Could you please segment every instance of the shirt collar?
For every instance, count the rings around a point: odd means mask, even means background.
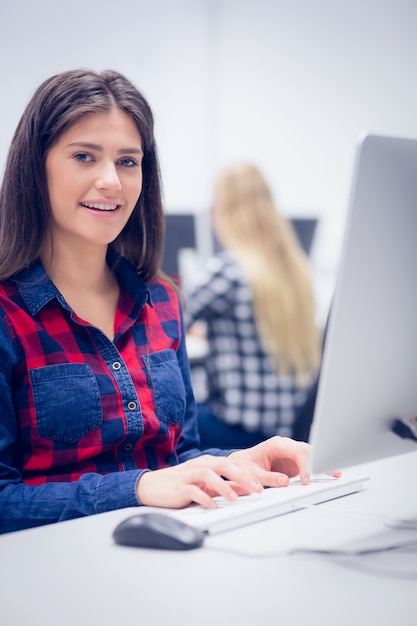
[[[32,315],[36,315],[48,302],[55,298],[60,302],[63,307],[69,309],[62,295],[48,276],[39,257],[30,267],[20,272],[13,277],[18,289],[28,308]],[[107,261],[110,267],[112,267],[122,290],[126,292],[141,308],[148,303],[152,306],[151,296],[148,288],[146,284],[138,274],[128,260],[109,247],[107,255]]]

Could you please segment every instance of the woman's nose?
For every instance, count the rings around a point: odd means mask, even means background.
[[[96,184],[97,189],[109,190],[112,191],[121,189],[120,179],[118,175],[116,167],[114,163],[103,163],[100,168],[100,170],[97,177]]]

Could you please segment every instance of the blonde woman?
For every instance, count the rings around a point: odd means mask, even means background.
[[[187,295],[187,324],[189,328],[198,320],[205,321],[209,350],[206,365],[208,385],[208,402],[199,406],[199,425],[202,447],[225,444],[240,447],[253,445],[271,435],[294,436],[294,425],[318,371],[320,356],[319,336],[315,321],[315,306],[308,261],[289,222],[278,211],[268,184],[259,170],[251,164],[238,164],[221,172],[216,181],[212,220],[214,232],[223,249],[209,260],[192,292]]]

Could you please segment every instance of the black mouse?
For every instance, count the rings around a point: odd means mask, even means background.
[[[205,536],[203,532],[171,516],[161,513],[144,513],[132,516],[122,521],[113,531],[113,538],[117,544],[129,546],[176,550],[187,550],[199,547],[203,544]]]

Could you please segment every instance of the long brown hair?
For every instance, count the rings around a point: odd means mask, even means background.
[[[38,256],[42,245],[48,233],[51,214],[45,167],[47,153],[69,127],[86,115],[107,111],[116,106],[129,115],[137,127],[142,140],[144,155],[142,163],[143,183],[141,195],[126,226],[111,246],[126,257],[134,266],[145,280],[151,280],[159,274],[161,263],[164,232],[164,215],[162,205],[159,163],[153,130],[154,124],[152,111],[144,97],[128,79],[115,71],[105,70],[99,74],[88,70],[72,70],[53,76],[42,83],[35,92],[21,118],[11,143],[0,193],[0,281],[29,266]]]

